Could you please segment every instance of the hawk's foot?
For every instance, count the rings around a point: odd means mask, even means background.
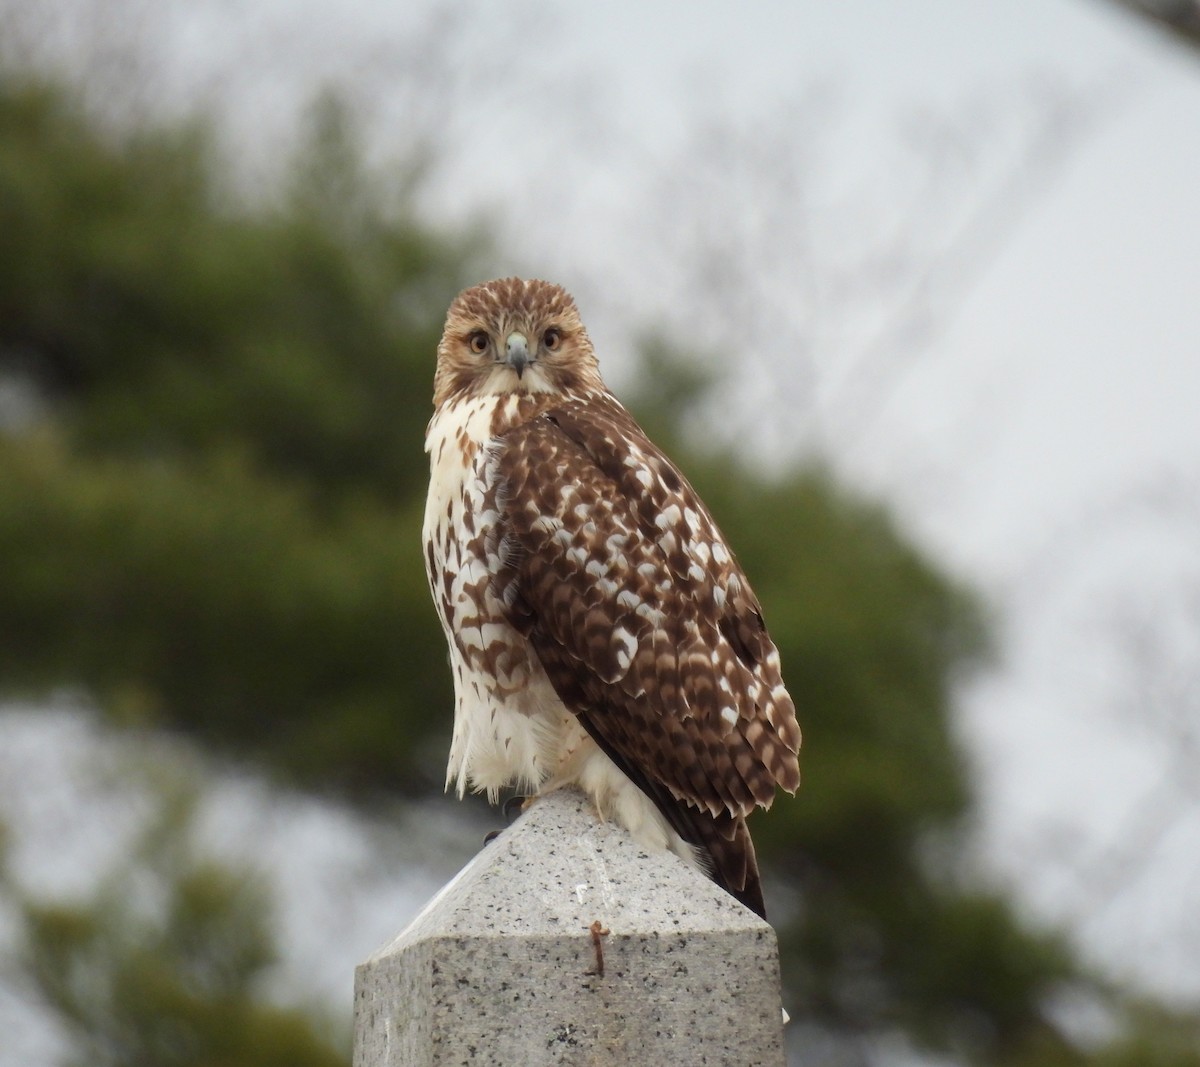
[[[506,821],[510,824],[514,822],[528,807],[534,798],[529,796],[515,795],[506,800],[502,806],[502,810]]]

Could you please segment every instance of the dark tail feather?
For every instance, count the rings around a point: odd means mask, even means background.
[[[684,840],[698,848],[714,882],[762,918],[766,918],[760,875],[753,843],[744,817],[723,813],[715,817],[675,798],[664,786],[650,780],[622,757],[585,716],[579,715],[580,721],[597,744],[630,779],[651,799],[670,825]]]
[[[761,880],[754,846],[744,817],[723,813],[715,817],[675,798],[663,787],[634,776],[633,780],[654,803],[674,830],[686,841],[699,849],[700,857],[713,881],[762,918],[766,919]]]
[[[684,810],[684,820],[689,824],[687,831],[677,830],[685,839],[701,848],[711,864],[711,875],[714,881],[760,917],[766,918],[760,875],[753,843],[744,817],[723,814],[715,818],[686,805],[680,805]]]
[[[686,841],[699,849],[700,857],[713,881],[762,918],[766,918],[761,879],[754,846],[744,817],[722,813],[716,817],[675,798],[662,786],[631,775],[632,779],[654,803],[674,830]]]

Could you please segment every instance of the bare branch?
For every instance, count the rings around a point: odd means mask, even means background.
[[[1178,40],[1200,51],[1200,0],[1109,0],[1139,16],[1149,20],[1161,28],[1171,33]]]

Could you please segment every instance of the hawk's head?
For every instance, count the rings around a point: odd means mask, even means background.
[[[572,297],[561,287],[545,281],[502,278],[460,292],[451,305],[438,349],[433,399],[436,407],[452,398],[487,394],[584,392],[604,389],[594,352]]]

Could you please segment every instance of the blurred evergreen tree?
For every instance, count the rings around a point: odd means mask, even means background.
[[[476,243],[434,234],[398,206],[388,211],[359,167],[348,122],[333,102],[316,107],[312,145],[285,204],[255,209],[223,200],[211,172],[212,148],[202,131],[135,131],[117,144],[92,129],[64,92],[43,86],[5,85],[0,100],[0,373],[33,385],[46,415],[28,432],[0,437],[0,554],[8,570],[0,588],[0,672],[9,691],[67,683],[86,686],[118,717],[178,726],[246,753],[256,750],[305,781],[412,789],[429,786],[411,742],[428,732],[431,706],[445,706],[446,680],[427,666],[444,660],[441,638],[431,625],[417,542],[424,480],[423,433],[430,406],[431,360],[445,306],[472,270]]]
[[[216,153],[203,127],[98,133],[65,90],[0,77],[0,387],[25,389],[24,412],[0,428],[0,687],[11,694],[83,686],[115,720],[179,730],[310,787],[414,793],[436,788],[452,703],[441,635],[428,599],[419,548],[433,354],[445,306],[460,286],[483,276],[484,242],[433,231],[362,166],[351,120],[333,97],[318,101],[286,195],[268,207],[222,196]],[[1060,941],[1023,928],[1003,898],[962,888],[952,846],[972,798],[950,723],[954,684],[987,650],[979,607],[906,541],[881,508],[854,498],[818,469],[770,480],[727,459],[689,450],[683,430],[706,392],[706,375],[662,344],[647,346],[646,373],[630,402],[708,500],[760,593],[805,728],[804,786],[754,829],[770,871],[794,1013],[841,1034],[903,1029],[917,1042],[990,1064],[1086,1063],[1044,1016],[1047,995],[1079,972]],[[251,986],[265,958],[257,914],[223,872],[196,867],[171,884],[169,920],[152,927],[101,901],[83,909],[31,908],[30,967],[65,1018],[77,1023],[91,1062],[177,1062],[118,1058],[135,1002],[173,1027],[199,1034],[224,1009],[232,1028],[275,1024],[254,1003]],[[91,969],[108,975],[99,992],[71,981]],[[279,1062],[326,1062],[315,1052],[280,1054]]]
[[[49,1013],[73,1044],[73,1067],[346,1067],[350,1035],[297,1009],[273,1004],[264,983],[277,957],[266,888],[245,873],[207,857],[194,843],[195,792],[190,782],[166,781],[143,766],[137,776],[159,804],[138,832],[132,848],[84,899],[63,903],[40,900],[15,881],[0,850],[0,888],[20,916],[18,953],[23,972],[22,991],[32,1004]]]

